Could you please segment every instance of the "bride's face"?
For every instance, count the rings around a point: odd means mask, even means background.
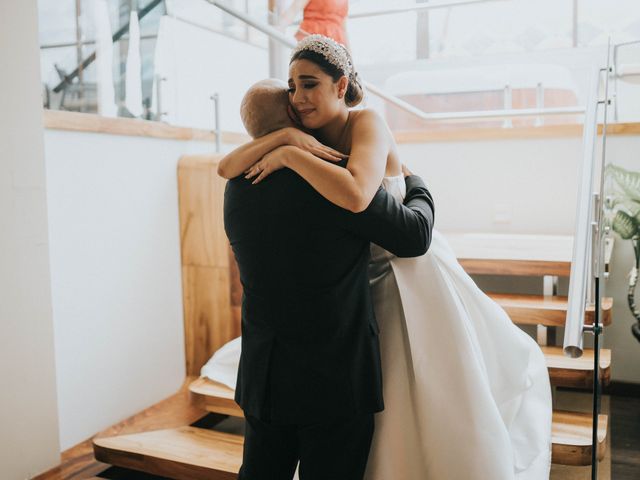
[[[289,70],[289,100],[304,127],[310,129],[317,129],[322,127],[339,115],[342,109],[347,109],[343,99],[346,86],[346,77],[343,77],[336,82],[316,64],[306,59],[299,59],[291,63]]]

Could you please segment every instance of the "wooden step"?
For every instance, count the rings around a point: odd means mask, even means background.
[[[554,411],[552,427],[552,463],[577,466],[591,465],[592,447],[591,443],[592,437],[592,413],[587,413],[563,411]],[[606,448],[605,443],[607,433],[608,415],[598,415],[598,436],[597,457],[600,461],[604,456]]]
[[[549,346],[541,347],[546,359],[552,385],[577,388],[591,388],[593,383],[593,349],[585,349],[582,357],[573,359],[565,356],[561,347]],[[234,402],[234,391],[227,386],[204,377],[200,377],[191,383],[189,387],[192,402],[199,408],[211,412],[238,417],[243,417],[242,409]],[[611,349],[601,349],[600,357],[601,373],[601,380],[605,386],[610,383]]]
[[[187,426],[182,427],[111,437],[105,437],[94,440],[94,454],[96,459],[105,463],[180,480],[236,480],[242,462],[243,436]]]
[[[514,323],[521,324],[556,326],[564,326],[568,307],[568,300],[566,296],[557,296],[547,297],[540,295],[489,293],[486,294],[505,309]],[[612,318],[611,314],[613,299],[605,296],[602,303],[602,325],[607,326],[611,324]],[[590,305],[585,313],[585,324],[593,324],[595,307]]]
[[[225,385],[204,377],[200,377],[191,383],[189,387],[191,400],[197,407],[208,411],[237,417],[244,417],[243,412],[239,405],[234,401],[234,390]]]
[[[568,465],[589,465],[591,452],[591,418],[590,414],[562,411],[558,411],[553,414],[553,462]],[[212,412],[223,413],[242,418],[243,412],[237,404],[230,405],[228,400],[233,399],[233,390],[217,382],[202,377],[192,382],[190,388],[193,401],[197,402],[198,406]],[[567,369],[563,359],[557,357],[562,353],[552,347],[544,347],[552,379],[565,385],[571,382],[578,384],[580,380],[585,384],[584,377],[590,375],[581,371],[587,369],[587,364],[589,358],[594,362],[587,349],[586,359],[579,364],[572,363]],[[606,436],[607,422],[607,415],[599,415],[599,435],[598,458],[601,459],[604,454],[604,441]],[[602,349],[602,365],[610,366],[610,351]]]
[[[97,460],[109,464],[163,476],[185,480],[235,480],[242,462],[243,441],[242,436],[191,427],[180,427],[173,429],[169,429],[111,437],[107,437],[94,440],[94,453]],[[591,413],[556,411],[553,413],[552,434],[552,462],[558,464],[582,466],[591,464]],[[604,458],[608,417],[604,415],[599,415],[597,460]]]
[[[550,275],[559,276],[569,276],[571,265],[573,249],[573,236],[501,234],[475,234],[443,233],[464,269],[471,274],[538,276]]]
[[[594,349],[585,349],[581,358],[570,358],[564,355],[562,347],[550,346],[546,347],[541,347],[546,359],[552,385],[577,388],[592,388],[593,384],[593,373]],[[600,349],[600,377],[601,381],[604,385],[608,385],[610,380],[611,350],[607,349]]]

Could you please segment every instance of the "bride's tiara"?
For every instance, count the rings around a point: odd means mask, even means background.
[[[318,34],[314,34],[306,37],[297,44],[292,53],[292,58],[297,54],[302,51],[308,50],[322,55],[327,61],[343,72],[347,77],[351,77],[354,72],[353,65],[348,52],[345,46],[326,36]]]

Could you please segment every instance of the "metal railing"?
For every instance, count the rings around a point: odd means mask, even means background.
[[[603,207],[604,173],[606,150],[607,113],[609,101],[610,51],[609,47],[606,68],[597,68],[592,72],[586,116],[583,129],[583,155],[578,196],[573,256],[570,277],[568,310],[565,325],[563,349],[566,355],[574,358],[582,356],[584,333],[590,331],[594,336],[592,427],[591,476],[593,480],[597,479],[598,454],[598,420],[600,408],[600,337],[603,331],[601,323],[602,313],[601,301],[604,294],[604,281],[607,276],[605,261],[605,251],[610,243],[608,230],[603,227]],[[601,157],[597,159],[598,114],[599,106],[603,106],[602,142]],[[585,313],[587,304],[594,305],[593,325],[585,325]],[[605,78],[604,89],[604,99],[599,99],[603,73]]]
[[[611,69],[609,65],[605,68],[599,68],[592,71],[586,117],[583,128],[583,158],[581,168],[574,239],[574,247],[570,279],[568,308],[563,347],[566,355],[575,358],[583,354],[583,333],[597,328],[584,325],[584,312],[587,303],[593,304],[599,301],[595,286],[595,280],[600,278],[600,271],[603,267],[604,238],[600,238],[603,233],[601,226],[602,220],[602,193],[604,186],[604,173],[607,115],[607,108],[610,103],[608,96],[608,79]],[[602,134],[602,155],[600,159],[596,158],[598,132],[598,111],[601,104],[604,108],[603,112],[604,120]],[[602,100],[598,100],[603,72],[605,77],[604,91],[606,97]],[[599,312],[596,307],[595,321],[599,321]]]
[[[584,315],[587,299],[592,300],[591,284],[589,280],[591,251],[593,222],[595,209],[593,192],[598,115],[598,101],[601,73],[601,69],[595,69],[591,75],[586,115],[583,125],[582,160],[579,184],[575,225],[574,244],[568,297],[569,301],[565,329],[563,348],[566,355],[575,358],[580,357],[583,352]]]

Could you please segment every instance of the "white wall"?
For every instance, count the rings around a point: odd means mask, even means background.
[[[434,142],[425,145],[400,144],[400,155],[415,172],[421,175],[433,191],[436,203],[436,228],[446,232],[483,232],[573,234],[577,187],[576,177],[581,156],[581,138],[571,137],[558,139]]]
[[[137,137],[47,130],[45,140],[51,255],[51,277],[61,446],[63,450],[176,392],[184,379],[185,369],[177,182],[177,161],[183,153],[212,152],[212,144]]]
[[[0,391],[0,477],[4,480],[21,480],[41,472],[59,463],[58,424],[57,419],[53,332],[49,272],[49,248],[47,236],[47,209],[41,104],[36,0],[3,0],[0,18],[0,63],[5,67],[0,78],[0,222]]]
[[[580,136],[554,139],[541,139],[433,142],[425,145],[400,144],[400,155],[412,170],[424,178],[435,197],[436,209],[436,228],[444,232],[485,232],[563,234],[573,235],[577,194],[577,175],[582,149]],[[607,286],[607,295],[614,297],[613,324],[605,329],[605,347],[613,349],[612,378],[619,381],[640,382],[640,345],[629,331],[633,319],[628,310],[626,299],[627,276],[634,259],[630,242],[617,239],[612,264],[612,274]],[[640,136],[609,136],[607,142],[607,160],[634,171],[640,170]],[[512,279],[479,279],[480,284],[511,291],[515,287]],[[526,290],[541,291],[541,281],[529,279],[517,283]]]

